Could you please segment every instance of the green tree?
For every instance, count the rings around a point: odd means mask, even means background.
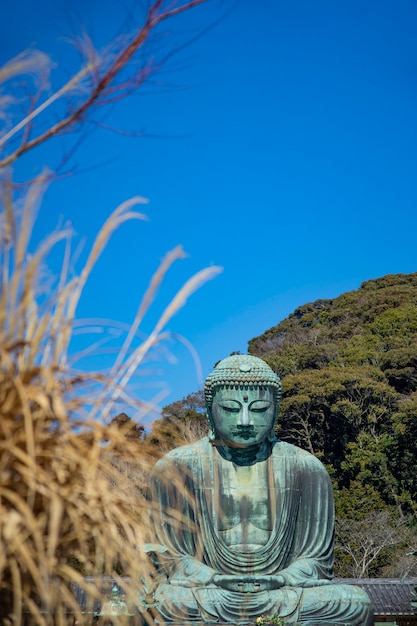
[[[164,419],[176,419],[180,420],[195,419],[205,419],[205,401],[204,392],[202,390],[188,394],[181,401],[176,401],[162,408],[161,414]]]
[[[187,443],[191,443],[205,436],[208,430],[208,424],[205,411],[205,402],[203,390],[189,394],[180,401],[176,401],[162,408],[162,417],[154,423],[152,430],[149,436],[149,444],[158,448],[162,452]]]
[[[127,440],[134,441],[143,441],[146,436],[146,432],[144,426],[136,422],[124,413],[121,413],[116,416],[110,421],[110,426],[114,426],[122,432]]]

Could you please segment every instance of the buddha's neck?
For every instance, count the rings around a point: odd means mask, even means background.
[[[216,442],[216,446],[221,456],[227,460],[239,465],[251,465],[265,460],[270,456],[272,448],[272,443],[268,440],[258,445],[239,448],[231,447],[225,445],[221,445],[221,442]]]

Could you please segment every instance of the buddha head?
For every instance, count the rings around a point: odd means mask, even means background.
[[[231,448],[247,448],[261,445],[265,440],[274,441],[274,427],[276,422],[281,391],[281,383],[279,378],[264,361],[256,357],[248,355],[232,355],[218,363],[206,380],[204,388],[208,418],[210,423],[210,430],[209,437],[211,441],[218,441]]]

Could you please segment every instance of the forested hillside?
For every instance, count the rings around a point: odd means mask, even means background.
[[[339,553],[339,560],[346,565],[346,572],[378,574],[384,571],[400,573],[413,565],[405,556],[407,549],[400,539],[408,533],[412,544],[417,510],[417,273],[407,275],[390,275],[363,283],[359,289],[330,300],[319,300],[299,307],[285,320],[249,342],[249,352],[264,359],[282,376],[283,390],[278,431],[279,437],[308,450],[320,458],[328,468],[335,486],[339,538],[343,535],[351,547],[344,546],[344,553]],[[355,542],[367,545],[367,560],[385,540],[388,545],[378,553],[367,568],[365,562],[354,564],[351,552],[358,552],[358,545],[351,545]]]
[[[282,377],[283,389],[277,436],[310,451],[321,459],[331,475],[335,490],[337,522],[336,574],[340,576],[386,576],[416,573],[416,558],[407,554],[417,549],[417,273],[392,275],[365,282],[359,289],[330,300],[319,300],[299,307],[286,319],[260,336],[249,341],[249,353],[263,358]],[[163,408],[163,418],[157,421],[147,443],[164,449],[185,443],[202,432],[203,395],[200,391]]]
[[[396,275],[366,282],[356,291],[344,294],[333,300],[320,300],[300,307],[284,321],[249,342],[249,352],[263,358],[281,376],[283,383],[283,399],[281,403],[279,433],[280,437],[311,451],[333,467],[339,487],[347,487],[352,480],[364,480],[379,491],[387,503],[397,506],[400,515],[417,511],[417,482],[416,478],[417,430],[417,274]]]

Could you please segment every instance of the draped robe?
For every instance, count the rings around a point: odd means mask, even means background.
[[[277,613],[289,623],[320,623],[355,626],[372,623],[372,612],[368,596],[358,587],[332,584],[333,568],[334,514],[332,488],[328,474],[322,464],[311,454],[287,443],[276,441],[268,461],[273,493],[273,525],[269,540],[255,552],[241,552],[223,542],[219,529],[216,490],[218,486],[219,451],[205,438],[198,442],[171,451],[156,464],[151,475],[149,495],[152,501],[152,528],[161,554],[160,564],[162,579],[154,596],[164,620],[182,622],[253,622],[261,614]],[[285,581],[283,588],[266,591],[257,591],[242,584],[240,591],[230,591],[215,585],[213,579],[216,574],[259,577],[281,575]]]

